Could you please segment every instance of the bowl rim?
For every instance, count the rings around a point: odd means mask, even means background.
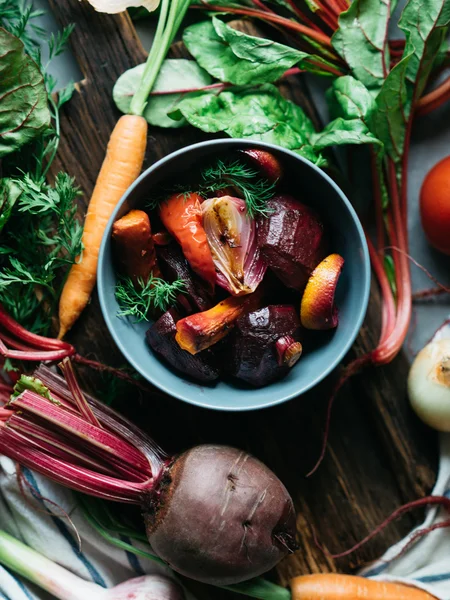
[[[165,156],[146,169],[127,190],[121,198],[108,221],[103,235],[98,258],[97,290],[102,314],[111,335],[116,345],[124,357],[144,379],[170,396],[201,408],[230,412],[237,412],[263,409],[275,406],[298,397],[315,387],[331,373],[343,360],[355,341],[362,326],[367,310],[369,301],[371,281],[371,272],[369,252],[363,228],[356,212],[346,195],[332,179],[321,169],[309,160],[294,152],[277,145],[257,140],[241,138],[223,138],[203,141],[183,147]],[[113,324],[113,318],[117,318],[115,314],[111,315],[107,310],[106,291],[106,284],[104,280],[104,265],[111,228],[122,206],[133,192],[146,178],[163,165],[176,159],[183,154],[208,146],[217,147],[239,145],[277,151],[288,155],[302,162],[308,167],[313,170],[329,184],[341,198],[355,225],[361,242],[364,272],[363,291],[359,313],[353,322],[353,326],[345,344],[328,365],[317,377],[301,387],[297,391],[288,393],[260,404],[254,404],[234,406],[218,405],[213,406],[201,400],[193,398],[181,391],[174,392],[162,381],[154,381],[140,366],[139,362],[130,357],[128,352],[117,333]]]

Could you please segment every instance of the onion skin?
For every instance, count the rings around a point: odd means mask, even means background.
[[[215,585],[227,585],[244,581],[270,570],[288,553],[296,550],[295,535],[296,531],[294,507],[288,492],[276,476],[261,462],[244,452],[230,447],[211,445],[204,445],[192,449],[181,455],[171,466],[162,481],[158,495],[151,498],[144,508],[148,538],[155,552],[177,572],[196,580]]]
[[[439,431],[450,432],[450,339],[441,339],[430,343],[423,348],[416,357],[411,367],[408,378],[408,395],[412,407],[421,420],[431,427]]]

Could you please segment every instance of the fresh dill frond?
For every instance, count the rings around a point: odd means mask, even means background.
[[[149,321],[148,317],[152,310],[156,309],[164,312],[176,303],[178,294],[185,293],[185,284],[181,279],[170,283],[162,279],[151,276],[145,284],[143,280],[138,280],[138,286],[135,286],[130,277],[120,277],[116,285],[115,295],[120,307],[119,316],[124,317],[132,317],[136,322]]]
[[[270,213],[267,208],[267,202],[273,197],[275,188],[275,183],[270,183],[265,179],[255,170],[238,160],[230,162],[219,159],[217,162],[204,169],[201,174],[202,181],[200,185],[200,193],[210,194],[229,187],[236,188],[246,202],[248,213],[253,218],[258,215],[266,216]]]
[[[20,190],[20,195],[15,199],[10,211],[3,214],[0,254],[0,303],[18,322],[33,332],[45,334],[49,331],[55,314],[61,289],[70,267],[82,253],[82,227],[77,218],[77,197],[80,193],[72,178],[63,172],[57,175],[52,186],[45,180],[57,153],[60,137],[59,109],[72,95],[74,88],[73,83],[59,93],[56,101],[51,94],[58,83],[48,72],[49,63],[63,52],[73,28],[72,24],[50,38],[47,32],[37,24],[36,19],[44,15],[45,11],[35,10],[30,0],[0,0],[0,26],[6,29],[22,41],[26,51],[37,63],[43,75],[48,94],[48,104],[52,117],[52,125],[38,138],[4,159],[2,167],[5,178]],[[48,44],[47,59],[43,65],[40,46]]]

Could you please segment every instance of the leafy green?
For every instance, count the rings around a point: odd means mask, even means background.
[[[365,123],[359,118],[347,120],[339,117],[327,125],[322,132],[314,136],[314,149],[320,151],[330,146],[341,145],[354,144],[358,145],[363,144],[371,144],[377,146],[382,147],[380,140],[371,133]]]
[[[49,389],[37,378],[29,376],[22,374],[20,378],[17,382],[14,387],[14,392],[12,396],[12,400],[17,397],[26,390],[30,390],[46,398],[55,404],[59,402],[52,397]]]
[[[169,92],[182,89],[188,91],[204,87],[212,83],[211,76],[194,61],[183,59],[166,59],[162,65],[161,69],[154,85],[153,92]],[[162,95],[154,95],[150,96],[143,115],[150,125],[173,128],[186,125],[186,120],[176,121],[167,116],[182,98],[183,94],[168,94]],[[117,108],[126,114],[130,111],[131,100],[138,87],[146,64],[141,64],[126,71],[119,77],[113,89],[113,98]]]
[[[2,234],[2,244],[0,252],[4,257],[0,264],[0,301],[8,312],[21,323],[34,331],[44,333],[48,330],[63,281],[63,274],[82,252],[82,227],[76,216],[77,206],[75,200],[80,193],[73,180],[66,173],[59,173],[52,187],[42,176],[38,181],[29,174],[24,174],[21,179],[14,179],[13,183],[21,193],[16,202],[8,223]]]
[[[0,234],[11,215],[14,206],[22,191],[20,187],[11,179],[5,178],[0,181]]]
[[[399,22],[399,26],[406,34],[406,43],[403,58],[389,73],[376,100],[377,108],[371,119],[371,129],[384,144],[387,152],[395,162],[399,162],[403,156],[407,125],[411,117],[413,104],[422,92],[428,78],[434,62],[439,53],[450,22],[450,3],[446,0],[409,0],[403,12]]]
[[[130,277],[122,277],[118,279],[116,286],[115,295],[121,309],[118,314],[123,317],[128,316],[134,318],[135,322],[147,321],[150,313],[155,309],[165,312],[172,306],[176,304],[178,295],[185,292],[185,284],[181,279],[170,283],[162,279],[151,276],[145,284],[141,279],[136,287]]]
[[[336,117],[351,119],[359,118],[365,121],[369,119],[372,113],[376,108],[375,100],[371,94],[363,84],[352,76],[343,76],[336,79],[327,94],[329,105],[330,103],[330,112]]]
[[[382,87],[389,65],[389,53],[387,49],[387,33],[390,14],[390,0],[354,0],[347,11],[342,13],[339,18],[339,28],[333,36],[332,41],[333,46],[350,68],[354,76],[372,92],[377,93]]]
[[[47,93],[44,82],[44,78],[38,66],[25,52],[24,44],[16,37],[0,27],[0,55],[2,59],[0,63],[0,158],[15,151],[41,134],[50,124],[50,112],[48,106]]]
[[[240,138],[255,139],[279,145],[296,152],[320,166],[325,164],[325,159],[312,148],[311,138],[315,132],[312,122],[300,107],[284,98],[275,86],[268,83],[257,88],[251,87],[228,89],[217,95],[205,92],[192,93],[184,97],[170,116],[177,119],[184,117],[189,123],[202,130],[211,133],[224,132],[231,137]]]
[[[237,85],[258,84],[276,82],[289,68],[299,64],[304,68],[310,68],[315,71],[320,71],[320,67],[311,65],[308,61],[312,58],[320,64],[321,59],[287,46],[275,42],[268,39],[252,36],[236,30],[226,24],[216,17],[210,21],[206,21],[195,24],[189,27],[184,31],[183,40],[189,51],[203,69],[219,80]]]

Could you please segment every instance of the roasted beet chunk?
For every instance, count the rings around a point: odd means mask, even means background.
[[[220,373],[215,360],[214,353],[210,350],[206,350],[194,356],[180,348],[178,344],[175,340],[175,336],[177,331],[176,324],[181,317],[174,309],[170,309],[165,313],[151,326],[146,335],[147,341],[153,350],[159,354],[173,367],[199,381],[204,382],[211,382],[217,379]]]
[[[240,379],[255,386],[263,386],[284,376],[300,357],[302,348],[300,343],[301,329],[299,318],[296,309],[289,305],[271,305],[253,312],[245,314],[238,319],[233,337],[231,374]]]
[[[277,195],[267,203],[268,209],[272,211],[268,218],[261,218],[258,222],[258,241],[262,255],[271,269],[286,286],[298,290],[303,289],[311,272],[325,256],[327,247],[323,229],[323,225],[315,211],[289,195]]]
[[[184,282],[185,288],[185,293],[181,294],[178,300],[188,314],[209,309],[213,304],[211,294],[206,283],[199,277],[191,269],[178,244],[173,242],[168,245],[157,247],[158,259],[165,278],[171,282],[180,279]]]

